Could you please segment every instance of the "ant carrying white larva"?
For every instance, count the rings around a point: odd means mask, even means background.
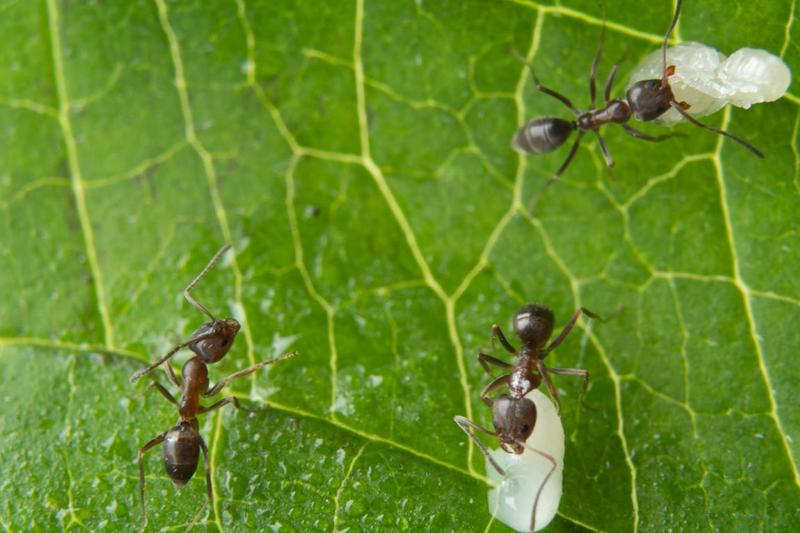
[[[554,314],[548,307],[540,304],[527,304],[517,311],[513,320],[513,329],[521,344],[519,351],[511,345],[498,325],[492,325],[492,339],[498,340],[503,348],[517,358],[514,364],[503,361],[487,353],[479,352],[479,361],[484,370],[491,375],[490,364],[510,371],[495,379],[485,387],[479,396],[492,410],[492,421],[495,431],[491,431],[462,416],[457,416],[453,419],[478,447],[488,462],[502,478],[507,479],[508,472],[500,466],[486,446],[476,437],[475,430],[497,437],[501,449],[508,454],[522,455],[527,451],[546,459],[550,467],[537,488],[530,513],[529,530],[534,532],[545,525],[539,511],[539,504],[545,488],[563,460],[563,435],[560,453],[555,442],[542,438],[551,450],[555,449],[555,454],[531,445],[528,441],[537,425],[538,406],[530,396],[544,381],[555,405],[555,418],[560,417],[560,402],[550,374],[582,377],[583,393],[588,385],[589,373],[586,369],[570,368],[552,368],[544,364],[545,357],[562,343],[572,330],[582,314],[599,320],[597,315],[584,308],[579,308],[555,339],[547,346],[554,327]],[[548,521],[554,516],[557,503],[553,504],[552,490],[548,497]],[[490,399],[489,394],[504,387],[509,391]],[[549,429],[561,425],[553,423],[552,416],[546,418]],[[531,461],[506,462],[528,468],[522,463]]]
[[[753,104],[775,101],[785,94],[791,82],[791,71],[779,57],[764,50],[748,48],[739,49],[728,57],[709,46],[695,42],[684,42],[666,49],[667,63],[677,66],[675,72],[670,78],[670,86],[676,99],[689,103],[688,112],[695,117],[707,116],[716,112],[728,104],[747,109]],[[630,75],[629,87],[642,80],[652,78],[660,71],[661,59],[660,50],[649,54]],[[665,125],[673,125],[685,119],[681,114],[673,110],[669,110],[653,121]]]
[[[613,167],[614,161],[599,131],[600,127],[609,124],[619,124],[630,136],[655,143],[681,134],[676,133],[654,136],[638,130],[628,124],[631,118],[643,121],[654,121],[671,110],[694,125],[731,139],[762,159],[763,153],[741,138],[728,132],[703,124],[690,114],[691,102],[679,100],[673,92],[671,86],[671,78],[676,74],[676,65],[667,63],[667,43],[680,15],[681,0],[678,0],[674,16],[664,38],[660,52],[661,60],[660,77],[640,79],[630,85],[624,98],[611,99],[611,92],[618,65],[613,65],[604,88],[605,107],[595,110],[596,92],[596,75],[602,52],[602,41],[596,52],[590,75],[590,107],[585,112],[579,109],[565,96],[541,84],[530,63],[518,56],[528,66],[537,89],[563,103],[575,114],[575,120],[567,120],[556,117],[543,117],[530,120],[517,131],[512,142],[512,147],[519,152],[537,154],[551,152],[566,142],[573,132],[577,130],[577,137],[565,160],[552,177],[551,182],[559,178],[567,168],[577,151],[583,136],[590,131],[595,135],[602,154],[608,167]]]

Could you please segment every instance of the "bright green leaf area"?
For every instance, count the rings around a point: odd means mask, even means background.
[[[544,187],[569,150],[523,158],[509,149],[511,135],[528,117],[571,114],[560,103],[535,90],[527,71],[509,52],[514,48],[532,60],[542,81],[586,107],[590,64],[601,35],[603,12],[594,0],[555,2],[362,0],[329,2],[274,0],[87,2],[6,0],[0,4],[0,242],[2,246],[0,328],[0,526],[8,531],[131,530],[141,526],[136,455],[143,443],[176,424],[177,410],[143,382],[131,386],[128,376],[190,334],[205,318],[183,300],[180,292],[224,242],[235,248],[196,290],[197,297],[218,316],[236,316],[244,325],[229,356],[210,368],[211,381],[291,349],[301,354],[232,386],[246,410],[224,409],[199,418],[208,445],[215,498],[206,509],[203,468],[178,492],[164,473],[159,447],[145,456],[149,529],[185,529],[199,513],[195,530],[255,531],[507,531],[487,510],[483,459],[451,419],[459,414],[492,426],[478,392],[490,381],[475,357],[496,322],[510,334],[510,319],[521,304],[536,300],[554,308],[558,331],[579,305],[613,318],[605,323],[583,321],[548,360],[550,366],[587,368],[592,375],[584,409],[577,378],[556,377],[567,438],[562,505],[550,530],[791,530],[800,522],[800,358],[800,280],[796,266],[800,252],[800,90],[796,82],[779,102],[721,112],[705,120],[743,136],[767,154],[763,161],[731,142],[683,123],[674,129],[687,136],[656,144],[635,140],[613,125],[602,130],[617,166],[607,170],[594,136],[588,136],[561,182]],[[674,40],[699,40],[728,53],[745,46],[770,49],[800,73],[800,8],[792,1],[739,2],[687,0]],[[607,24],[600,82],[627,48],[615,94],[621,95],[630,68],[658,46],[672,14],[673,2],[606,1]],[[634,124],[653,135],[665,132],[658,124]]]

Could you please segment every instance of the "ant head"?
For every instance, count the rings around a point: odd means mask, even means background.
[[[500,395],[495,399],[492,407],[493,415],[493,422],[500,445],[506,452],[520,454],[524,451],[523,444],[533,432],[537,417],[537,411],[534,402],[527,398],[516,398],[505,395]]]
[[[668,75],[671,74],[670,69],[674,72],[674,67],[669,68],[663,79],[657,79],[643,80],[636,83],[627,90],[627,100],[636,119],[642,121],[648,121],[653,120],[658,117],[671,108],[670,102],[674,99],[671,89],[667,80]]]
[[[206,338],[190,345],[190,349],[206,364],[215,363],[224,357],[230,349],[237,334],[240,329],[240,323],[235,319],[229,318],[215,320],[214,322],[205,324],[194,332],[193,337],[206,336]]]
[[[545,306],[538,304],[525,304],[516,314],[513,320],[513,328],[516,334],[525,346],[537,348],[541,347],[549,338],[552,332],[554,325],[554,316],[551,310]]]

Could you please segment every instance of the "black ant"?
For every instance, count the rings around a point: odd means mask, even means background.
[[[727,137],[740,144],[757,156],[763,158],[763,153],[741,138],[725,131],[701,123],[686,111],[691,105],[676,100],[667,79],[675,73],[675,65],[667,66],[666,57],[667,42],[677,22],[681,7],[681,0],[678,0],[674,16],[664,38],[662,52],[663,78],[639,81],[629,88],[624,99],[609,99],[618,65],[614,64],[607,79],[604,90],[605,107],[595,110],[596,91],[595,82],[597,69],[602,53],[602,41],[596,52],[590,75],[590,105],[588,111],[581,111],[565,96],[542,85],[535,73],[532,65],[516,53],[517,57],[528,66],[537,89],[563,103],[575,114],[576,120],[570,121],[555,117],[533,118],[518,130],[512,142],[513,148],[521,152],[540,154],[549,152],[564,144],[574,130],[578,130],[578,135],[562,165],[558,168],[551,181],[558,179],[572,160],[577,151],[583,136],[588,132],[594,133],[607,166],[612,167],[614,162],[599,131],[600,126],[612,123],[620,124],[630,136],[652,142],[659,142],[679,134],[653,136],[634,128],[627,123],[632,116],[641,121],[652,121],[671,108],[675,109],[689,122],[699,127]]]
[[[197,415],[218,409],[230,403],[239,408],[239,401],[233,396],[227,396],[207,407],[200,404],[200,398],[214,396],[233,380],[250,374],[266,366],[294,356],[296,352],[290,352],[273,359],[259,363],[225,377],[209,388],[208,370],[206,365],[220,360],[227,354],[240,327],[238,321],[232,318],[216,320],[205,307],[191,297],[190,291],[215,265],[231,245],[225,245],[183,292],[190,303],[211,318],[212,322],[203,325],[194,333],[191,339],[178,345],[152,365],[134,374],[130,380],[134,382],[166,361],[182,348],[188,346],[196,355],[187,361],[182,368],[183,385],[167,361],[166,368],[171,382],[181,390],[181,398],[178,402],[169,391],[154,379],[152,385],[169,401],[178,406],[180,418],[177,425],[152,439],[139,450],[137,461],[139,467],[140,493],[144,525],[147,521],[144,493],[145,487],[143,457],[146,452],[158,444],[164,443],[163,456],[166,473],[176,486],[184,486],[196,472],[200,450],[203,454],[208,498],[212,502],[213,492],[208,465],[208,452],[206,444],[199,433]]]
[[[505,472],[494,460],[485,446],[471,430],[475,429],[498,438],[501,447],[506,453],[522,454],[526,448],[546,458],[552,463],[552,467],[539,488],[534,503],[531,528],[533,532],[538,499],[547,481],[557,466],[555,459],[545,452],[528,446],[526,442],[534,430],[537,418],[537,410],[533,401],[525,396],[533,390],[538,388],[544,379],[560,417],[560,401],[549,374],[583,376],[583,393],[588,386],[589,372],[583,369],[569,368],[551,368],[544,365],[543,359],[564,341],[575,325],[582,313],[596,319],[601,317],[582,307],[577,310],[558,336],[545,349],[545,344],[552,334],[554,323],[554,315],[548,307],[538,304],[526,304],[514,315],[513,330],[521,342],[521,350],[516,350],[508,341],[498,325],[492,325],[492,341],[499,340],[504,349],[517,357],[514,365],[479,351],[479,361],[485,371],[491,375],[490,364],[506,369],[511,369],[510,373],[494,379],[480,394],[481,399],[492,409],[492,422],[496,431],[491,431],[462,416],[457,416],[453,419],[477,446],[501,476],[506,476]],[[506,385],[510,394],[501,394],[494,399],[487,397],[491,392]]]

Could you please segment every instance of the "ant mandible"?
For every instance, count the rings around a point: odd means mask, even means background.
[[[516,350],[508,341],[498,325],[492,325],[492,340],[498,339],[505,350],[517,357],[515,364],[508,363],[483,352],[479,352],[479,361],[485,371],[491,375],[490,364],[512,371],[495,379],[481,391],[480,397],[492,410],[492,422],[496,431],[491,431],[462,416],[457,416],[453,419],[475,444],[500,475],[505,476],[505,472],[494,460],[485,446],[476,436],[472,429],[497,437],[501,447],[506,453],[522,454],[526,448],[546,458],[552,463],[552,467],[540,487],[535,500],[533,514],[535,518],[538,499],[548,479],[557,466],[554,458],[545,452],[525,445],[536,425],[537,411],[534,402],[525,396],[545,382],[560,416],[560,401],[549,374],[583,376],[583,393],[588,386],[589,374],[588,370],[573,368],[553,368],[545,366],[543,359],[568,336],[582,313],[596,319],[601,317],[582,307],[578,309],[558,336],[545,348],[554,328],[554,315],[548,307],[540,304],[526,304],[514,315],[513,330],[521,342],[521,350]],[[487,397],[491,392],[506,385],[510,394],[501,394],[494,399]]]
[[[176,346],[156,363],[132,376],[131,381],[135,381],[166,361],[182,347],[189,346],[196,355],[187,361],[182,368],[183,384],[177,377],[167,361],[166,368],[170,379],[181,391],[180,402],[164,387],[154,379],[152,383],[166,399],[178,407],[179,419],[177,425],[147,442],[139,451],[137,459],[139,468],[140,494],[144,524],[148,523],[144,495],[145,485],[143,458],[145,453],[158,444],[164,443],[163,457],[166,473],[176,486],[184,486],[196,472],[200,450],[203,454],[208,498],[213,501],[213,492],[208,465],[208,449],[199,431],[197,415],[218,409],[230,403],[239,408],[238,400],[233,396],[227,396],[207,407],[200,404],[200,398],[214,396],[233,380],[246,376],[264,367],[296,355],[296,352],[289,352],[271,360],[261,362],[223,378],[210,388],[206,364],[218,361],[227,354],[239,327],[239,323],[231,318],[216,320],[205,307],[190,296],[190,291],[210,270],[231,246],[227,244],[214,256],[208,264],[183,292],[188,301],[211,318],[212,322],[202,326],[195,332],[190,340]]]
[[[576,115],[576,120],[570,121],[555,117],[543,117],[530,120],[517,131],[512,142],[513,149],[521,152],[538,154],[550,152],[565,143],[574,130],[578,130],[578,135],[565,160],[550,180],[554,181],[562,175],[576,154],[582,138],[587,132],[592,132],[596,137],[602,154],[608,167],[612,167],[614,162],[599,131],[600,126],[612,123],[620,124],[629,135],[650,142],[659,142],[668,138],[681,135],[677,133],[653,136],[634,128],[627,123],[632,116],[641,121],[652,121],[671,108],[675,109],[688,121],[696,126],[727,137],[738,143],[760,158],[764,157],[763,153],[741,138],[730,133],[701,123],[686,111],[691,105],[676,100],[667,79],[675,73],[675,66],[666,64],[666,49],[669,38],[677,22],[681,7],[681,0],[678,0],[674,16],[663,40],[662,49],[663,74],[661,79],[642,80],[631,86],[624,99],[611,99],[610,95],[618,65],[613,64],[604,88],[605,107],[595,110],[596,90],[596,74],[602,53],[602,40],[597,50],[592,64],[590,78],[590,105],[587,111],[580,111],[567,97],[541,84],[530,63],[515,52],[518,58],[529,67],[536,88],[566,105]]]

